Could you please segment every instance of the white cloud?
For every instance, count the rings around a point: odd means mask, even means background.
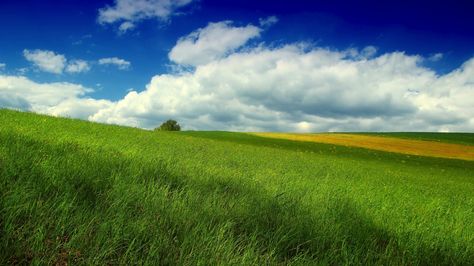
[[[4,63],[0,63],[0,71],[5,69],[6,68],[6,64]]]
[[[49,83],[38,83],[22,76],[10,76],[0,75],[0,108],[11,108],[55,115],[67,116],[86,119],[91,115],[95,113],[100,109],[109,107],[112,103],[107,100],[97,100],[89,98],[84,98],[86,94],[94,91],[81,85],[63,82]]]
[[[112,58],[103,58],[98,61],[100,65],[114,65],[118,67],[119,69],[124,70],[129,68],[131,64],[129,61],[115,57],[110,57]]]
[[[441,130],[460,131],[474,131],[474,58],[447,75],[439,76],[432,70],[421,66],[422,57],[398,52],[383,54],[374,58],[354,58],[345,51],[334,51],[323,48],[308,49],[298,45],[288,45],[283,47],[272,49],[260,47],[231,54],[225,58],[197,66],[195,70],[180,74],[155,76],[142,92],[131,91],[121,100],[91,116],[94,121],[129,125],[150,128],[169,118],[175,118],[189,129],[208,129],[256,131],[356,131],[363,130],[416,131],[420,130],[437,131]]]
[[[279,21],[277,17],[275,16],[270,16],[266,18],[261,18],[259,19],[259,23],[261,27],[267,27],[271,26],[275,24]]]
[[[23,52],[24,57],[38,68],[43,71],[57,74],[61,74],[66,65],[66,59],[64,55],[53,53],[55,52],[44,50],[29,50],[25,49]]]
[[[25,99],[33,106],[37,106],[38,110],[44,107],[48,107],[56,105],[65,100],[72,99],[85,95],[85,94],[94,91],[81,85],[64,82],[46,83],[37,83],[23,76],[10,76],[0,75],[0,91],[5,94],[16,95]]]
[[[58,54],[52,51],[35,49],[37,50],[31,50],[25,49],[23,52],[25,59],[32,63],[36,67],[42,71],[57,74],[62,74],[64,70],[69,73],[78,73],[90,71],[90,67],[87,61],[83,60],[74,60],[68,61],[66,57],[62,54]],[[26,73],[22,70],[22,74]]]
[[[77,73],[86,72],[90,70],[90,67],[87,61],[83,60],[73,60],[69,62],[65,70],[66,72],[71,73]]]
[[[146,19],[157,19],[163,21],[168,20],[180,8],[187,5],[193,1],[191,0],[115,0],[113,6],[107,6],[99,10],[98,22],[102,24],[121,22],[119,29],[122,33],[135,27],[136,23]]]
[[[71,99],[65,100],[54,106],[52,106],[46,109],[46,113],[56,116],[64,116],[76,118],[88,119],[92,115],[102,109],[112,106],[112,102],[108,100],[98,100],[90,98],[73,98]]]
[[[170,60],[179,64],[195,66],[205,64],[223,57],[229,53],[234,51],[245,44],[251,39],[260,36],[261,29],[255,26],[251,25],[240,27],[232,26],[232,21],[221,21],[223,22],[209,23],[205,28],[201,28],[184,37],[179,39],[177,43],[172,49],[169,54]]]
[[[52,51],[44,50],[34,50],[32,51],[25,49],[23,53],[26,59],[31,62],[39,69],[43,71],[57,74],[61,74],[64,71],[68,73],[80,73],[87,72],[92,68],[89,62],[84,60],[78,59],[68,61],[64,55],[58,54]],[[108,58],[101,58],[96,62],[100,65],[113,65],[117,67],[122,70],[126,70],[131,66],[130,62],[120,58],[116,57],[112,57]],[[26,73],[27,69],[24,69],[20,71],[21,76]]]
[[[119,30],[121,33],[125,33],[130,30],[134,29],[137,26],[134,23],[128,21],[121,23],[121,25],[119,26]]]

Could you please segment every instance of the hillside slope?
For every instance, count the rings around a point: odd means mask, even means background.
[[[0,111],[0,264],[40,263],[45,264],[165,264],[194,265],[235,264],[421,264],[467,265],[474,260],[474,162],[412,156],[324,144],[262,138],[246,134],[222,132],[156,132],[4,110]]]

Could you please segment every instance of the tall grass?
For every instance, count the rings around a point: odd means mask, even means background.
[[[0,110],[0,264],[52,264],[56,263],[91,264],[231,265],[292,264],[421,264],[468,265],[474,260],[474,162],[424,158],[327,145],[266,139],[237,133],[213,132],[189,132],[177,133],[155,132]]]

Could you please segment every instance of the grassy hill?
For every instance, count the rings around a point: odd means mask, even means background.
[[[326,144],[265,138],[242,133],[218,132],[156,132],[4,110],[0,111],[0,264],[38,263],[43,264],[160,264],[199,265],[323,264],[468,265],[474,260],[474,161],[424,157]]]

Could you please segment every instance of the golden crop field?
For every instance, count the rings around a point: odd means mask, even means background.
[[[372,136],[357,134],[333,134],[329,133],[315,134],[280,133],[251,133],[251,134],[263,137],[301,141],[324,143],[364,148],[391,152],[415,155],[447,158],[469,160],[474,160],[474,146],[465,145],[432,141],[416,140],[388,137]]]

